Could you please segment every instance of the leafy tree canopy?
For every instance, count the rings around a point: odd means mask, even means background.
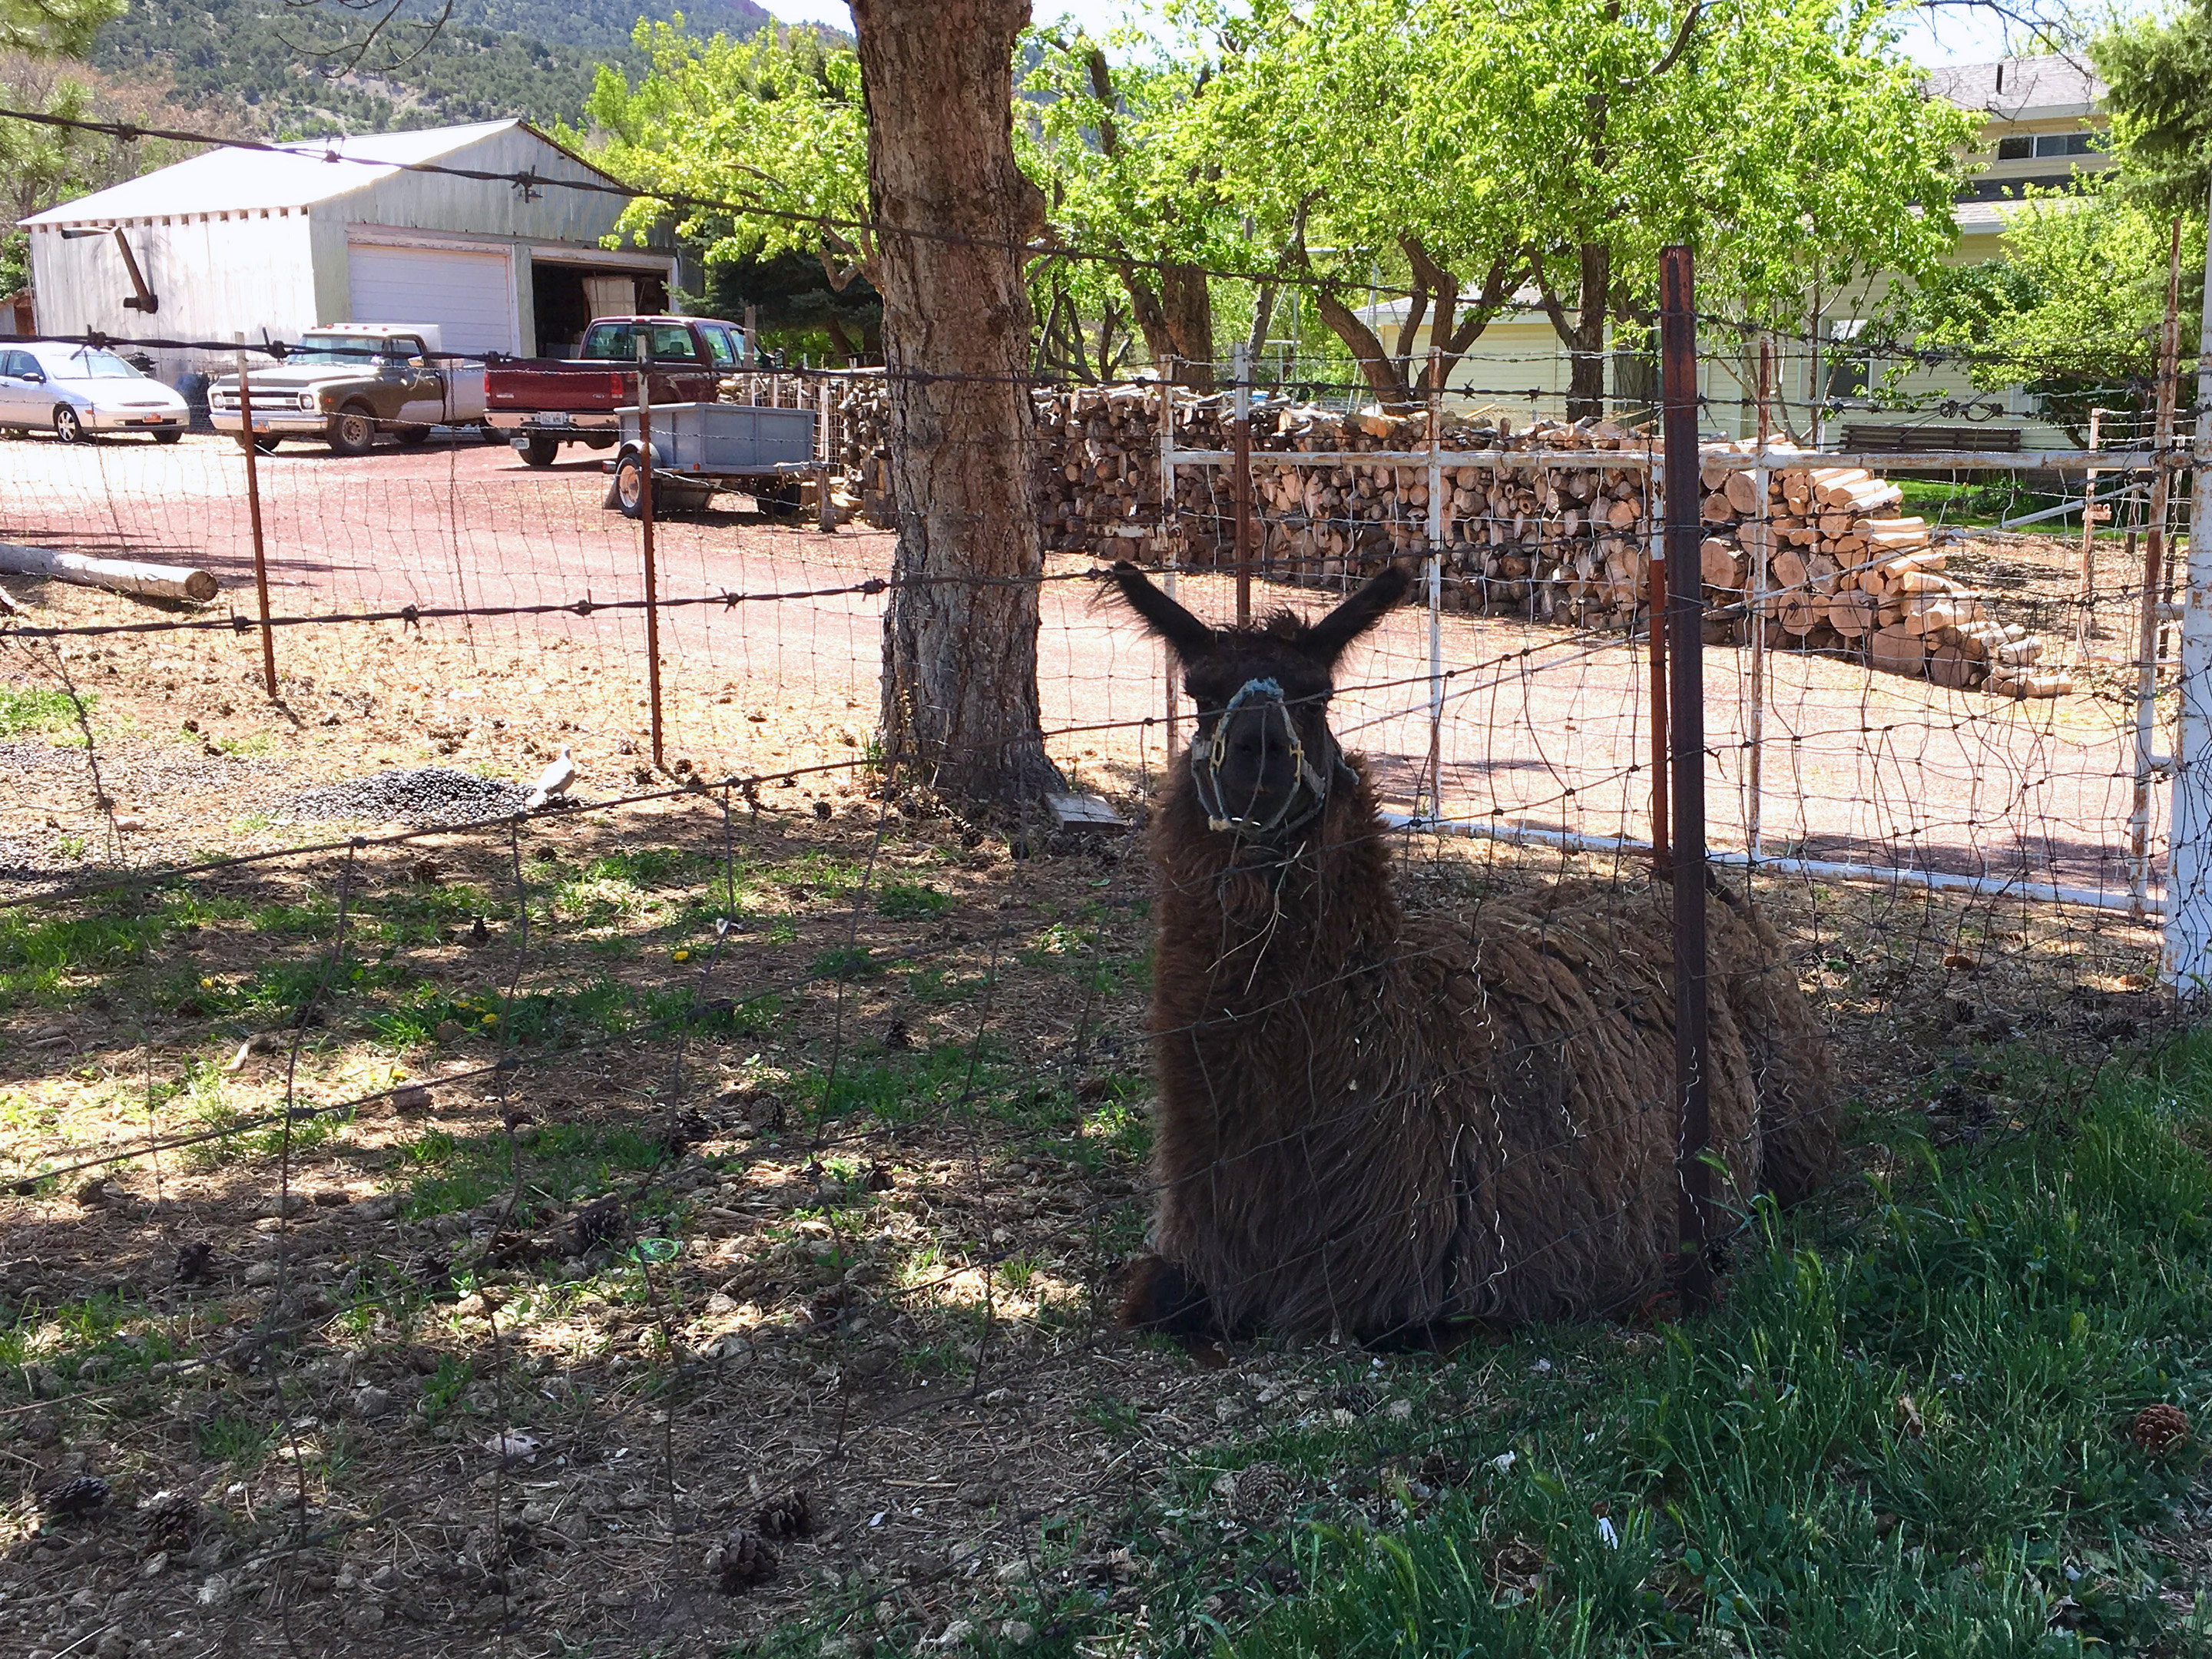
[[[1958,349],[1968,356],[1970,380],[1977,389],[1991,392],[2021,386],[2038,396],[2044,416],[2082,438],[2093,405],[2148,412],[2154,402],[2172,231],[2169,217],[2137,202],[2109,175],[2089,175],[2075,191],[2032,193],[2025,204],[2007,209],[2003,257],[1932,273],[1905,301],[1905,323],[1920,346]],[[2195,351],[2197,306],[2180,306],[2183,360]],[[2183,225],[2184,254],[2203,244],[2200,216]],[[2194,260],[2184,258],[2185,285]]]
[[[1425,307],[1435,304],[1444,337],[1468,341],[1524,280],[1572,352],[1582,401],[1593,399],[1608,320],[1650,316],[1659,246],[1680,238],[1697,246],[1706,305],[1753,319],[1794,313],[1814,270],[1837,283],[1867,267],[1917,273],[1933,268],[1952,241],[1947,216],[1916,210],[1951,198],[1956,149],[1973,130],[1971,117],[1921,92],[1918,72],[1899,53],[1890,12],[1841,0],[1743,0],[1680,7],[1644,0],[1264,0],[1234,9],[1217,0],[1179,0],[1173,11],[1212,28],[1222,48],[1200,117],[1231,195],[1275,234],[1299,237],[1323,279],[1355,291],[1386,254],[1403,257],[1415,291],[1397,356],[1412,348]],[[1384,394],[1393,377],[1344,316],[1329,315]],[[1450,315],[1462,294],[1480,288],[1468,319]]]
[[[635,42],[650,66],[634,83],[617,69],[602,68],[585,110],[589,126],[603,142],[593,159],[623,180],[667,199],[714,204],[677,207],[678,234],[702,243],[712,264],[767,259],[796,250],[818,258],[834,289],[866,272],[874,251],[860,222],[867,204],[866,122],[854,52],[804,27],[765,30],[741,40],[718,33],[704,40],[687,32],[680,15],[672,23],[640,22]],[[624,216],[622,229],[641,239],[667,211],[659,200],[640,200]],[[562,128],[559,136],[571,144],[585,145],[595,134]]]
[[[2169,216],[2202,212],[2212,178],[2212,0],[2196,0],[2166,17],[2144,17],[2121,24],[2095,40],[2088,50],[2093,63],[2109,87],[2106,101],[2126,189],[2131,195]]]

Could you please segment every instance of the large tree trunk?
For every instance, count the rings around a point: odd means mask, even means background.
[[[1379,404],[1388,410],[1401,410],[1414,408],[1416,400],[1399,362],[1393,358],[1376,334],[1348,306],[1325,287],[1316,291],[1316,307],[1323,321],[1337,335],[1351,352]]]
[[[974,800],[1032,799],[1062,781],[1043,750],[1036,673],[1042,543],[1031,492],[1035,438],[1029,388],[1030,314],[1022,250],[1042,222],[1042,198],[1017,167],[1011,145],[1012,49],[1030,14],[1029,0],[854,0],[852,8],[868,112],[870,181],[890,404],[890,473],[899,532],[885,627],[883,720],[887,755],[940,789]]]
[[[1571,320],[1540,259],[1535,263],[1540,301],[1560,339],[1568,349],[1570,362],[1565,410],[1570,420],[1602,417],[1605,413],[1607,325],[1610,313],[1611,248],[1607,243],[1585,242],[1578,248],[1575,313]]]
[[[1173,362],[1172,383],[1208,394],[1215,389],[1210,289],[1203,269],[1167,263],[1158,267],[1123,267],[1121,273],[1132,302],[1133,318],[1143,334],[1154,364],[1164,370]],[[1160,286],[1154,287],[1150,277],[1158,274]]]

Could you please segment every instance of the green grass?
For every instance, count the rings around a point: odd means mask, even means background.
[[[1922,480],[1897,480],[1903,495],[1902,515],[1924,518],[1929,524],[1988,527],[2005,520],[2058,505],[2065,497],[2022,490],[2009,480],[1996,478],[1990,481],[1951,483]],[[2054,533],[2079,535],[2079,516],[2046,520],[2036,527]]]
[[[927,920],[944,914],[954,902],[951,895],[924,884],[887,881],[877,895],[876,908],[882,915],[893,920]]]
[[[2212,1165],[2197,1148],[2212,1127],[2212,1037],[2198,1037],[2100,1088],[2079,1119],[1939,1157],[1914,1145],[1910,1176],[1867,1195],[1825,1249],[1792,1241],[1773,1216],[1718,1314],[1666,1329],[1656,1352],[1639,1357],[1596,1327],[1521,1334],[1510,1346],[1389,1373],[1423,1397],[1411,1419],[1278,1430],[1189,1472],[1178,1548],[1147,1594],[1154,1631],[1202,1629],[1207,1595],[1227,1595],[1208,1644],[1217,1656],[1645,1654],[2052,1656],[2098,1652],[2212,1653],[2212,1602],[2180,1614],[2158,1597],[2162,1584],[2197,1591],[2147,1547],[2198,1470],[2197,1452],[2149,1456],[2124,1431],[2142,1406],[2173,1401],[2203,1427],[2212,1401]],[[1369,1526],[1327,1501],[1309,1505],[1312,1518],[1224,1552],[1202,1497],[1214,1470],[1264,1458],[1372,1495],[1384,1518]],[[1255,1590],[1251,1575],[1271,1556],[1290,1561],[1304,1593]],[[1416,1493],[1407,1483],[1431,1452],[1465,1479]]]
[[[67,693],[52,688],[0,686],[0,738],[74,728],[76,724],[76,711]],[[96,702],[96,695],[87,693],[82,699],[88,715]]]
[[[637,1173],[668,1161],[665,1147],[635,1128],[589,1124],[550,1123],[540,1127],[521,1152],[525,1198],[515,1219],[526,1225],[545,1203],[563,1204],[601,1195]],[[504,1133],[461,1138],[434,1129],[400,1148],[407,1217],[416,1219],[475,1207],[509,1191],[514,1180],[508,1142]]]

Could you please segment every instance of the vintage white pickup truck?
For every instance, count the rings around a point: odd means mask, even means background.
[[[319,438],[341,454],[366,454],[380,432],[409,447],[427,441],[434,426],[485,426],[485,370],[481,363],[442,358],[435,325],[348,323],[307,329],[279,364],[247,370],[254,443],[269,451],[288,436]],[[209,389],[210,422],[217,431],[242,434],[238,377],[234,373],[213,381]]]

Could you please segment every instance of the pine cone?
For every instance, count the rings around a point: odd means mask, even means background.
[[[764,1539],[780,1540],[811,1535],[813,1526],[809,1498],[804,1491],[794,1489],[763,1504],[754,1516],[752,1527]]]
[[[47,1514],[56,1516],[76,1516],[88,1514],[108,1503],[112,1492],[106,1481],[94,1475],[80,1475],[59,1483],[41,1495],[41,1504]]]
[[[2190,1427],[2186,1415],[2180,1408],[2166,1402],[2146,1406],[2133,1419],[2130,1430],[2130,1439],[2145,1451],[2156,1455],[2169,1451],[2189,1438]]]
[[[732,1531],[721,1547],[717,1565],[720,1590],[728,1595],[742,1593],[775,1577],[778,1559],[773,1548],[750,1528],[739,1528]]]

